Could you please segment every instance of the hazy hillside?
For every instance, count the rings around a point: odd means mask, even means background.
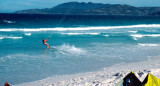
[[[51,8],[39,9],[32,9],[16,11],[15,13],[32,14],[64,14],[81,15],[121,15],[126,16],[124,15],[129,16],[155,16],[159,15],[160,9],[160,7],[137,7],[126,5],[114,4],[110,4],[94,3],[90,3],[92,2],[87,3],[81,2],[83,3],[75,2],[67,2],[69,3],[64,3]]]

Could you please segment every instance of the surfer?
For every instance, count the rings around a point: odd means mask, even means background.
[[[46,43],[47,39],[46,41],[43,37],[43,41],[42,39],[44,45],[48,46],[46,47],[49,48],[50,48],[49,44]]]

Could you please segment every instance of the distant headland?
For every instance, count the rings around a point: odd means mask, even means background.
[[[107,4],[97,3],[87,2],[89,3],[81,2],[82,3],[76,2],[68,2],[66,3],[60,4],[56,6],[51,8],[39,9],[32,9],[16,11],[15,13],[22,14],[62,14],[79,15],[101,15],[122,16],[160,16],[160,7],[136,7],[127,5],[115,4]]]

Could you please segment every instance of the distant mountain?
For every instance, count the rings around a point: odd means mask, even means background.
[[[160,7],[136,7],[127,5],[113,4],[107,4],[97,3],[93,3],[91,2],[87,3],[81,2],[83,3],[75,2],[67,2],[69,3],[64,3],[51,8],[39,9],[32,9],[16,11],[15,13],[32,14],[63,14],[80,15],[109,15],[126,16],[153,16],[158,15],[160,16],[159,14],[160,10]],[[157,15],[156,14],[157,12]]]

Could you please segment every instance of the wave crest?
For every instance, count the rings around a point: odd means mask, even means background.
[[[12,36],[0,35],[0,39],[7,39],[5,38],[10,39],[20,39],[24,37],[16,37]]]
[[[159,37],[160,35],[160,34],[148,34],[146,35],[137,34],[133,35],[130,35],[130,36],[138,38],[147,37]]]
[[[74,45],[64,44],[63,45],[56,47],[56,48],[64,53],[75,54],[80,54],[85,52],[86,51],[80,48],[75,47]],[[52,45],[51,48],[53,47]],[[54,48],[55,48],[55,47],[54,46]]]
[[[99,35],[99,33],[63,33],[61,34],[68,35]]]
[[[151,44],[145,43],[147,44],[138,43],[138,45],[143,46],[160,46],[157,44]]]
[[[86,30],[102,30],[113,29],[128,28],[137,28],[144,27],[142,28],[149,27],[156,28],[160,27],[160,24],[144,24],[142,25],[136,25],[122,26],[108,26],[94,27],[83,27],[69,28],[46,28],[32,29],[24,29],[26,28],[22,29],[13,28],[9,29],[0,29],[0,31],[22,31],[26,32],[31,31],[71,31]]]
[[[31,36],[31,33],[23,33],[27,36]]]

